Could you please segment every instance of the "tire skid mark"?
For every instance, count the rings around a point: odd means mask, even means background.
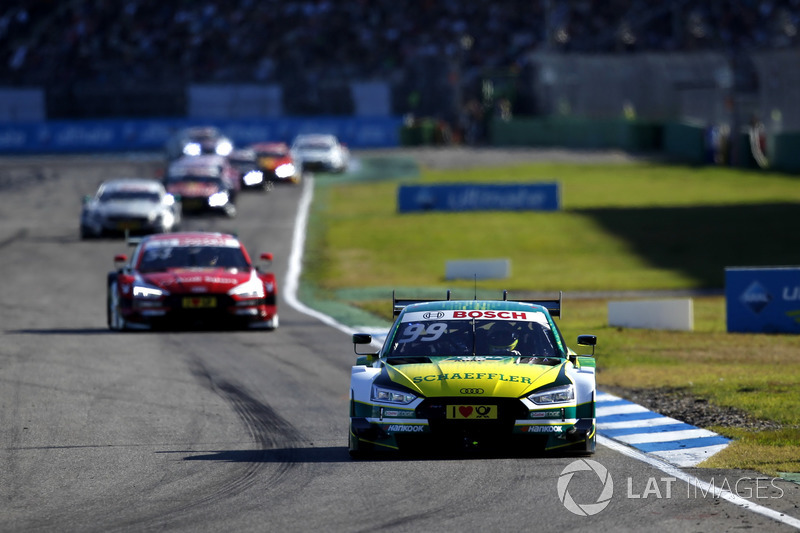
[[[203,363],[195,358],[191,363],[193,375],[229,404],[245,425],[254,441],[261,448],[239,458],[241,462],[247,462],[247,468],[243,475],[220,489],[200,503],[216,500],[225,495],[235,494],[247,488],[256,481],[257,474],[269,464],[277,467],[277,471],[270,479],[270,486],[278,484],[290,469],[296,465],[293,449],[303,440],[298,430],[266,404],[253,397],[244,387],[213,375]],[[276,460],[275,449],[281,450]]]
[[[173,508],[165,510],[148,518],[139,517],[135,522],[117,524],[111,527],[111,531],[125,531],[134,526],[139,530],[158,529],[181,520],[186,513],[190,514],[199,507],[204,507],[240,493],[259,481],[264,482],[264,491],[274,488],[286,480],[289,474],[298,464],[294,450],[303,441],[300,432],[270,407],[252,396],[244,387],[216,376],[197,358],[193,357],[190,363],[192,375],[228,403],[245,425],[259,449],[250,451],[220,451],[215,454],[215,460],[236,462],[245,466],[244,471],[237,470],[238,474],[219,485],[209,494]],[[260,474],[267,468],[271,469],[268,478]],[[191,456],[187,456],[184,461],[197,460]],[[236,457],[232,460],[225,458],[232,455]]]
[[[11,245],[18,241],[23,240],[27,237],[28,233],[27,229],[23,228],[18,230],[17,232],[7,238],[0,241],[0,249]]]

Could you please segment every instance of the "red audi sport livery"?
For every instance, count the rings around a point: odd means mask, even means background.
[[[277,296],[277,284],[274,274],[254,266],[243,244],[234,235],[205,232],[179,232],[147,236],[140,240],[130,259],[125,255],[115,255],[116,270],[109,273],[107,287],[107,318],[109,329],[116,330],[167,328],[191,328],[200,326],[213,329],[238,328],[274,329],[278,327]],[[259,257],[268,264],[272,259],[272,254],[264,253]]]

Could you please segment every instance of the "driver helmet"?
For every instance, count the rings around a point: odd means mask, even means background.
[[[489,350],[491,354],[510,354],[514,352],[518,344],[519,340],[517,332],[511,326],[504,324],[496,324],[490,331],[488,337]]]

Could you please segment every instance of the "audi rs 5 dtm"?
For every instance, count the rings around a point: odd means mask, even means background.
[[[356,352],[359,357],[351,373],[349,450],[352,457],[359,458],[378,451],[429,450],[557,450],[592,454],[595,448],[595,362],[593,356],[578,355],[567,346],[552,316],[560,316],[561,299],[508,301],[505,291],[502,300],[450,300],[449,290],[447,300],[393,300],[395,320],[381,349],[373,353]],[[371,334],[353,334],[354,346],[372,343]],[[580,335],[577,340],[579,345],[596,346],[595,335]]]
[[[109,328],[113,330],[202,327],[216,329],[231,327],[273,329],[278,327],[277,286],[274,274],[254,266],[243,244],[232,235],[206,232],[179,232],[146,236],[139,242],[130,259],[125,255],[116,255],[117,269],[107,275],[107,318]],[[272,254],[264,253],[259,258],[268,263],[272,261]]]

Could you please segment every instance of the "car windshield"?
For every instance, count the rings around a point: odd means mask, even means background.
[[[262,151],[258,153],[258,156],[264,158],[280,158],[286,155],[286,152],[280,151]]]
[[[171,268],[224,268],[245,270],[249,266],[240,248],[235,247],[197,246],[152,246],[144,250],[139,266],[140,272],[149,272],[164,271]]]
[[[219,184],[223,181],[217,176],[197,175],[173,175],[167,177],[166,181],[171,184],[178,183],[196,183]]]
[[[297,149],[304,150],[329,150],[333,148],[332,143],[322,142],[302,142],[297,145]]]
[[[141,190],[114,190],[112,191],[105,191],[99,196],[99,201],[103,203],[114,201],[131,201],[142,200],[156,203],[160,201],[160,196],[157,192]]]
[[[555,335],[543,312],[532,313],[528,312],[526,320],[444,319],[425,319],[424,313],[412,313],[419,316],[420,320],[413,318],[399,323],[391,340],[388,357],[474,356],[562,357]],[[437,313],[427,313],[435,317]]]

